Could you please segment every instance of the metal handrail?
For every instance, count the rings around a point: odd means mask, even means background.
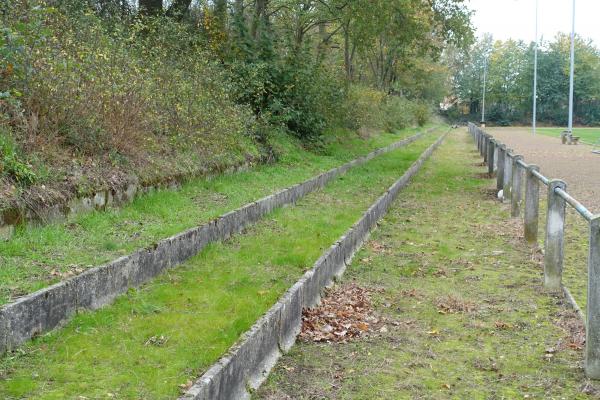
[[[545,186],[548,186],[550,181],[550,180],[543,175],[539,172],[534,170],[533,172],[532,170],[532,175],[539,179]]]
[[[572,206],[582,217],[588,221],[590,221],[594,218],[595,214],[590,211],[581,203],[561,188],[556,188],[555,193],[565,200],[568,204]],[[530,173],[546,186],[550,185],[549,184],[550,180],[538,171],[534,170]],[[519,159],[515,163],[525,169],[529,168],[530,165]],[[509,153],[509,157],[513,158],[515,156]]]
[[[585,219],[589,222],[594,218],[594,214],[588,210],[585,206],[578,201],[567,193],[567,192],[560,188],[555,188],[554,191],[556,194],[562,198],[570,205]]]

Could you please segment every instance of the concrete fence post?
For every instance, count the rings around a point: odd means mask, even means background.
[[[515,155],[513,158],[512,171],[511,198],[511,217],[519,217],[521,212],[522,192],[522,166],[519,165],[518,162],[523,160],[523,156],[519,155]]]
[[[588,281],[586,311],[586,336],[585,359],[585,371],[588,378],[593,379],[600,379],[600,215],[595,215],[590,222],[589,229],[589,247],[588,270]]]
[[[483,138],[483,144],[481,147],[481,155],[483,158],[483,162],[486,163],[487,161],[487,137],[484,133]]]
[[[525,199],[524,222],[524,235],[527,242],[531,244],[537,243],[538,239],[539,204],[539,180],[533,175],[533,171],[539,171],[539,166],[530,164],[526,171],[526,188]]]
[[[503,190],[504,182],[505,157],[506,148],[505,144],[498,146],[497,163],[497,183],[496,187],[497,191]]]
[[[493,168],[493,172],[497,171],[498,163],[499,144],[499,142],[494,139],[494,148],[493,161],[494,159]]]
[[[484,135],[484,140],[483,144],[482,153],[484,161],[484,163],[487,163],[488,157],[489,137],[486,135]]]
[[[488,141],[487,159],[488,169],[488,173],[490,177],[492,177],[494,172],[494,168],[495,160],[494,156],[495,152],[496,143],[494,139],[490,138]]]
[[[512,158],[511,149],[506,149],[505,154],[504,170],[503,187],[503,202],[511,198],[512,170],[513,163]]]
[[[484,162],[485,160],[485,147],[486,137],[484,133],[480,131],[481,139],[481,146],[480,153],[483,158],[484,156]]]
[[[483,158],[484,157],[485,139],[485,135],[484,133],[480,131],[481,139],[481,143],[480,154]]]
[[[545,244],[544,269],[544,285],[548,290],[557,291],[561,290],[563,261],[564,255],[564,242],[565,210],[566,204],[564,200],[554,192],[556,188],[566,190],[566,182],[559,180],[551,180],[548,185],[546,233]]]

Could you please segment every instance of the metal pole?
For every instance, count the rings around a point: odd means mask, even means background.
[[[486,93],[487,73],[487,65],[488,61],[486,56],[486,58],[484,58],[484,67],[483,84],[482,105],[482,119],[481,121],[483,125],[485,122],[485,103]]]
[[[569,101],[569,108],[568,131],[570,133],[572,133],[573,127],[573,122],[574,90],[574,69],[575,47],[575,12],[576,8],[575,6],[576,2],[573,0],[572,21],[571,41],[570,56],[570,78]]]
[[[537,84],[538,62],[538,24],[539,4],[539,0],[536,0],[536,6],[535,29],[535,40],[534,63],[534,81],[533,104],[533,119],[532,123],[533,131],[533,135],[537,134],[536,133],[537,111]]]

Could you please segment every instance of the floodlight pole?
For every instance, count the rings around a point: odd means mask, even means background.
[[[533,135],[536,135],[537,110],[537,84],[538,62],[538,24],[539,4],[539,0],[536,0],[536,5],[535,28],[535,40],[534,63],[534,77],[533,100],[533,116],[532,121]]]
[[[483,84],[482,105],[482,116],[481,123],[484,124],[485,122],[485,108],[486,90],[486,86],[488,61],[487,56],[484,59],[484,67]]]
[[[573,118],[574,96],[574,69],[575,47],[575,12],[576,8],[575,6],[576,2],[573,0],[572,21],[571,41],[570,56],[570,77],[569,100],[569,108],[568,131],[570,133],[572,133],[573,127]]]

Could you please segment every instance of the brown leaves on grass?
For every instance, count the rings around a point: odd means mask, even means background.
[[[559,315],[559,319],[555,323],[564,330],[567,336],[565,341],[559,342],[557,347],[560,349],[569,348],[575,350],[582,350],[585,345],[585,328],[583,323],[578,315],[575,311],[570,310],[566,311],[562,311]]]
[[[402,297],[406,297],[419,299],[419,300],[424,298],[426,296],[418,290],[414,288],[413,289],[407,290],[401,290],[400,295]]]
[[[370,241],[369,244],[369,248],[375,253],[380,254],[378,253],[382,253],[384,254],[388,252],[388,246],[384,244],[380,243],[376,241]]]
[[[53,268],[49,273],[50,278],[53,279],[59,278],[60,279],[66,279],[79,274],[83,272],[84,270],[83,268],[76,266],[70,266],[68,271],[61,271],[57,268]]]
[[[476,304],[470,301],[467,301],[451,295],[439,298],[438,299],[436,305],[440,314],[467,313],[475,312],[478,308]]]
[[[380,321],[374,316],[370,297],[372,290],[362,288],[355,284],[350,284],[330,289],[318,307],[304,310],[302,319],[303,323],[300,338],[305,341],[324,342],[344,342],[350,339],[359,337],[374,329],[374,325]]]
[[[497,320],[499,321],[495,321],[494,325],[497,330],[509,330],[513,329],[514,326],[513,325],[503,321]]]

